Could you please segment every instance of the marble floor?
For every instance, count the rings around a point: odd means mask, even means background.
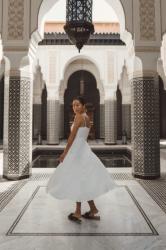
[[[96,205],[100,211],[101,221],[89,221],[82,218],[82,224],[80,225],[68,220],[67,215],[74,210],[75,204],[69,200],[61,200],[55,199],[46,193],[45,189],[48,179],[55,169],[48,168],[46,169],[33,169],[31,178],[18,181],[10,181],[0,178],[0,250],[33,250],[81,250],[85,249],[92,250],[141,250],[145,249],[150,250],[166,250],[166,149],[161,148],[161,178],[156,180],[140,180],[132,177],[131,172],[131,168],[112,168],[108,169],[110,174],[115,180],[119,187],[95,199]],[[87,203],[82,203],[82,213],[89,210]],[[2,165],[3,161],[2,152],[0,152],[0,174],[2,174]]]

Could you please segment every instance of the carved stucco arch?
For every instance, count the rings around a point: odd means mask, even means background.
[[[130,10],[126,5],[126,7],[122,5],[122,1],[120,0],[106,0],[109,5],[113,8],[119,20],[120,24],[120,34],[121,38],[126,44],[129,49],[132,47],[133,47],[133,42],[131,33],[127,31],[131,29],[125,25],[128,24],[132,22],[132,20],[128,20],[130,17],[129,18],[127,14]],[[56,5],[59,0],[43,0],[38,8],[38,13],[36,29],[32,34],[31,39],[30,48],[32,48],[32,51],[37,48],[38,44],[39,40],[40,42],[44,36],[44,23],[46,19],[46,15],[50,10],[52,8]]]
[[[127,22],[126,23],[127,14],[127,10],[125,10],[125,8],[122,4],[121,0],[106,0],[108,4],[112,7],[116,14],[118,18],[120,25],[120,31],[121,39],[127,44],[129,44],[131,42],[132,38],[131,34],[129,31],[129,27],[127,27],[127,23],[131,23],[133,21],[131,20]],[[46,15],[50,10],[50,9],[56,5],[59,0],[43,0],[39,8],[38,17],[38,31],[42,38],[44,35],[44,24]],[[128,11],[130,11],[129,8]]]
[[[100,75],[100,73],[97,66],[95,65],[93,61],[82,56],[80,56],[69,60],[66,64],[64,68],[64,75],[63,73],[64,78],[60,81],[59,92],[60,102],[63,103],[64,103],[64,93],[67,87],[69,77],[75,72],[81,70],[85,70],[89,72],[95,77],[97,85],[100,95],[100,103],[104,103],[104,88]]]
[[[41,34],[43,33],[44,23],[46,14],[47,14],[52,7],[56,5],[56,3],[60,0],[43,0],[40,6],[38,17],[38,29]],[[125,30],[126,29],[127,31],[126,22],[125,13],[124,8],[121,2],[121,0],[106,0],[109,5],[113,8],[119,20],[121,28],[120,26],[120,30],[122,34]]]

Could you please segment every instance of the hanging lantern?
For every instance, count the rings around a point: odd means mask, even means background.
[[[66,23],[64,27],[65,32],[68,34],[69,39],[73,45],[74,44],[75,44],[79,51],[80,53],[80,51],[83,46],[83,45],[87,43],[90,36],[90,34],[94,34],[94,27],[92,23],[92,1],[94,0],[67,0],[66,11]]]

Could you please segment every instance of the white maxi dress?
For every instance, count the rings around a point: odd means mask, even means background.
[[[115,188],[119,187],[115,182],[111,176],[106,168],[98,157],[93,152],[87,142],[87,138],[89,133],[90,128],[86,127],[86,121],[85,117],[86,113],[82,113],[85,123],[85,127],[79,127],[79,128],[73,142],[66,155],[63,161],[59,163],[59,164],[49,179],[47,183],[46,189],[46,193],[48,193],[55,198],[60,199],[65,199],[72,200],[78,202],[93,200],[95,198]]]

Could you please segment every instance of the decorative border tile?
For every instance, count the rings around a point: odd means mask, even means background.
[[[31,203],[35,197],[40,188],[40,187],[44,187],[46,186],[38,185],[35,190],[32,194],[31,196],[16,219],[13,223],[10,228],[6,234],[8,236],[150,236],[159,235],[158,233],[151,222],[146,214],[135,197],[131,191],[128,187],[124,185],[125,188],[128,193],[142,215],[149,227],[151,231],[151,233],[14,233],[13,231],[19,222],[26,211],[28,207]]]
[[[2,212],[2,211],[9,203],[16,195],[24,186],[27,182],[28,181],[19,181],[18,183],[14,184],[8,189],[3,192],[0,193],[0,212]]]
[[[145,190],[150,196],[158,205],[163,211],[165,214],[166,212],[166,179],[163,178],[163,179],[151,181],[149,180],[137,180],[137,181]]]
[[[110,173],[110,175],[114,178],[112,179],[119,180],[135,180],[135,178],[129,173],[125,173],[121,172],[123,173]],[[32,174],[34,175],[30,177],[29,180],[30,181],[40,181],[47,180],[51,175],[51,173],[35,173],[37,174]]]

